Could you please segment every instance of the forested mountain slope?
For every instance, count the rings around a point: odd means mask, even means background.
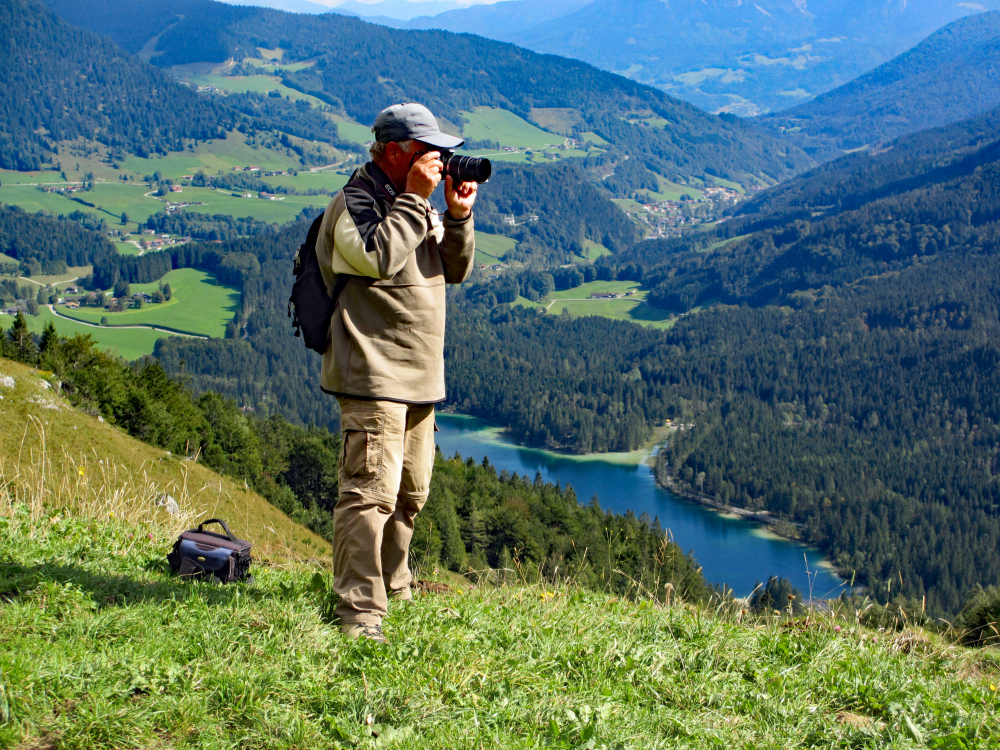
[[[259,56],[258,48],[283,48],[286,62],[310,61],[303,69],[277,71],[286,85],[317,97],[363,123],[371,122],[381,108],[401,100],[420,100],[453,123],[462,123],[462,112],[477,106],[501,107],[530,120],[534,109],[551,110],[565,123],[560,132],[594,132],[627,154],[669,179],[711,173],[741,181],[755,181],[762,175],[781,180],[807,167],[811,161],[800,151],[733,118],[716,118],[650,88],[578,62],[539,55],[520,48],[472,36],[435,31],[399,31],[334,14],[304,16],[265,9],[229,6],[204,0],[172,0],[154,5],[156,22],[140,21],[135,29],[122,29],[117,18],[141,16],[153,0],[96,0],[88,17],[70,16],[95,32],[119,34],[130,49],[158,34],[152,62],[160,67]],[[162,8],[169,7],[179,20],[164,30]],[[626,121],[627,114],[640,119]]]
[[[5,0],[0,6],[0,44],[6,52],[0,75],[0,168],[30,170],[55,161],[54,143],[82,138],[95,140],[124,154],[183,149],[186,140],[214,139],[236,122],[237,115],[176,84],[165,74],[122,52],[114,43],[68,25],[35,0]]]
[[[760,123],[771,131],[778,133],[820,159],[834,158],[846,150],[879,144],[905,134],[963,120],[1000,105],[1000,12],[995,11],[971,16],[954,22],[933,34],[914,48],[856,79],[807,103],[761,118]]]

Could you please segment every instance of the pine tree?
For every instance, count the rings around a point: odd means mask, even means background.
[[[55,329],[53,321],[48,321],[43,328],[39,350],[42,355],[50,352],[58,345],[59,340],[59,336]]]
[[[19,311],[9,334],[11,353],[15,359],[27,364],[34,364],[37,358],[37,349],[23,313]]]

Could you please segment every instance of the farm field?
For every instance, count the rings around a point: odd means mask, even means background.
[[[223,91],[238,93],[265,93],[275,90],[294,101],[299,100],[305,100],[314,106],[324,104],[321,100],[285,86],[277,76],[260,75],[244,76],[231,76],[212,74],[200,73],[188,75],[184,77],[185,82],[204,87],[213,86]]]
[[[294,176],[286,175],[266,177],[262,178],[267,184],[277,187],[293,188],[303,192],[313,189],[327,191],[332,194],[341,188],[348,180],[350,175],[340,173],[332,171],[312,172],[303,171]]]
[[[623,280],[619,281],[596,280],[571,289],[551,292],[548,296],[548,300],[556,300],[587,299],[593,293],[613,293],[624,294],[631,291],[640,299],[645,297],[645,292],[639,290],[639,282]]]
[[[507,251],[516,247],[517,241],[508,237],[476,231],[475,235],[476,251],[476,262],[483,265],[492,265],[505,262],[500,259]]]
[[[239,218],[250,217],[262,221],[281,224],[294,220],[305,207],[325,208],[329,201],[329,196],[282,196],[284,200],[260,200],[254,192],[252,198],[244,198],[239,195],[234,195],[228,190],[189,187],[174,195],[174,200],[199,202],[204,205],[189,206],[185,211],[209,214],[224,214]]]
[[[165,284],[170,284],[173,295],[170,301],[159,304],[150,304],[139,310],[131,309],[118,313],[91,309],[67,310],[59,308],[60,313],[77,320],[97,324],[106,316],[112,325],[159,325],[189,333],[217,337],[224,337],[226,325],[232,318],[241,298],[238,291],[219,282],[208,273],[194,269],[185,268],[174,270],[166,274],[161,281]],[[131,292],[153,292],[159,289],[160,281],[147,284],[131,284]]]
[[[486,107],[477,107],[471,112],[461,112],[468,121],[463,127],[463,136],[470,140],[496,140],[504,147],[538,148],[563,143],[564,137],[541,129],[513,113],[503,109]]]
[[[676,316],[650,307],[641,299],[632,296],[631,298],[596,300],[557,300],[546,310],[550,314],[560,315],[564,309],[575,316],[597,315],[617,320],[622,320],[662,329],[670,328],[676,322]]]
[[[572,289],[552,292],[547,296],[547,313],[558,315],[565,309],[574,316],[597,315],[618,320],[624,320],[658,328],[668,328],[674,324],[677,317],[669,313],[652,308],[645,303],[646,290],[641,290],[638,283],[633,281],[593,281]],[[592,293],[612,293],[623,294],[633,292],[632,296],[613,299],[588,299]]]
[[[78,334],[91,336],[101,350],[115,353],[128,360],[133,360],[146,355],[152,354],[156,340],[172,334],[146,329],[121,329],[94,327],[70,321],[55,315],[46,307],[41,307],[38,316],[27,315],[26,319],[30,330],[40,335],[45,324],[51,321],[59,335],[70,337]],[[9,328],[13,318],[3,315],[0,319],[5,328]]]

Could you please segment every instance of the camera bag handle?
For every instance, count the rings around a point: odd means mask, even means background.
[[[239,540],[233,535],[225,521],[221,519],[210,519],[198,525],[197,529],[200,533],[205,525],[216,523],[223,527],[229,540],[235,543],[239,543]]]

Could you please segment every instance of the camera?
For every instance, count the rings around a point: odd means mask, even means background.
[[[485,183],[489,181],[492,171],[491,163],[488,159],[470,156],[460,156],[449,150],[442,150],[440,158],[444,165],[443,174],[452,176],[454,182],[468,182]]]

